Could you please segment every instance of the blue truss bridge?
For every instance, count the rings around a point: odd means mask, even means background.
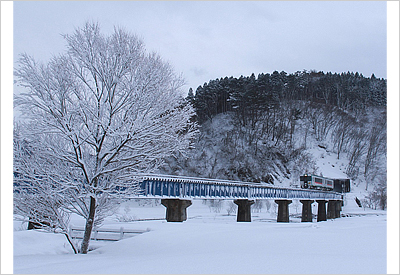
[[[139,184],[143,192],[142,196],[156,198],[169,198],[218,199],[290,199],[333,200],[341,200],[343,194],[329,191],[295,188],[279,187],[272,184],[267,184],[247,182],[214,179],[187,177],[164,175],[145,175],[143,181]]]
[[[323,221],[327,218],[335,218],[340,217],[340,212],[343,201],[343,194],[335,192],[329,191],[281,187],[270,184],[255,183],[236,181],[213,179],[152,174],[154,175],[141,175],[142,179],[139,184],[142,191],[138,197],[147,198],[161,198],[161,202],[167,209],[166,221],[182,221],[186,220],[186,208],[191,205],[191,199],[233,199],[234,203],[238,205],[238,221],[251,221],[251,217],[250,206],[254,203],[256,199],[274,199],[278,206],[278,222],[289,222],[289,210],[288,205],[295,199],[299,200],[303,204],[302,221],[312,221],[311,204],[317,201],[318,205],[318,217],[317,221]],[[326,210],[326,203],[328,203],[328,213]]]

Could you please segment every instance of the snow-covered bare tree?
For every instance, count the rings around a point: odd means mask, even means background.
[[[347,155],[349,162],[346,168],[346,173],[351,179],[357,178],[359,171],[359,164],[360,160],[364,153],[366,148],[365,137],[366,139],[366,133],[364,129],[360,127],[359,128],[355,128],[351,130],[350,134],[350,138],[349,147]]]
[[[373,121],[373,125],[369,131],[366,140],[366,152],[364,164],[364,176],[366,184],[365,186],[365,190],[368,190],[369,183],[374,181],[375,177],[379,174],[377,171],[382,170],[382,164],[387,162],[383,159],[386,159],[386,118],[379,117]]]
[[[39,228],[43,228],[50,231],[64,234],[71,245],[76,254],[77,250],[69,235],[68,226],[71,211],[64,207],[65,201],[62,190],[63,186],[55,183],[60,182],[56,175],[53,176],[50,170],[55,163],[48,162],[40,152],[41,147],[30,141],[23,138],[20,133],[20,125],[14,124],[14,139],[13,143],[14,163],[14,211],[16,218],[24,221],[28,221],[28,229]]]
[[[348,143],[349,143],[351,128],[356,123],[354,118],[344,112],[339,111],[336,113],[336,117],[339,118],[333,130],[332,137],[334,147],[337,151],[337,159],[341,158],[340,157],[340,153],[344,150],[346,149]]]
[[[67,53],[55,56],[46,64],[37,63],[33,58],[25,54],[20,57],[15,73],[20,85],[25,87],[26,92],[20,94],[15,101],[29,121],[29,126],[24,131],[24,135],[36,143],[42,160],[49,164],[48,171],[34,170],[38,178],[49,177],[63,194],[64,200],[70,210],[83,216],[86,220],[85,232],[81,247],[81,253],[87,253],[91,232],[94,224],[99,221],[98,209],[106,209],[110,198],[123,194],[140,192],[137,187],[138,173],[148,173],[158,168],[163,158],[170,155],[175,151],[184,151],[189,145],[196,132],[196,125],[190,122],[195,110],[181,96],[180,91],[183,81],[181,77],[176,75],[171,66],[154,53],[147,53],[141,40],[124,30],[116,28],[110,36],[101,35],[99,25],[95,23],[87,23],[81,28],[77,28],[73,34],[64,36],[67,43]]]

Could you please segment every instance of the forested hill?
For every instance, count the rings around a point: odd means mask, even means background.
[[[281,72],[275,71],[271,74],[260,73],[257,78],[253,75],[246,77],[242,76],[238,78],[228,77],[212,80],[197,88],[195,96],[190,88],[189,93],[189,97],[195,105],[200,124],[218,114],[233,110],[235,108],[255,108],[260,109],[273,107],[284,101],[293,100],[301,100],[311,102],[320,103],[331,106],[337,107],[342,110],[350,111],[357,115],[361,113],[369,106],[386,106],[386,80],[372,76],[367,78],[357,72],[353,73],[348,72],[339,74],[328,72],[305,71],[288,74],[283,71]]]
[[[197,119],[200,126],[200,134],[194,144],[194,148],[184,156],[180,155],[168,158],[162,172],[170,174],[271,183],[282,185],[298,184],[299,175],[307,172],[325,176],[336,175],[353,179],[353,183],[363,190],[371,191],[379,188],[380,192],[386,189],[386,80],[377,78],[373,75],[367,78],[358,73],[347,73],[337,74],[318,72],[298,72],[291,74],[276,71],[271,74],[262,74],[236,78],[230,77],[213,80],[198,87],[195,94],[190,88],[187,99],[196,107]]]

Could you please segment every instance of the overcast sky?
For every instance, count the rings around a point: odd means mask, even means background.
[[[26,52],[39,60],[46,61],[51,55],[65,52],[65,43],[60,34],[69,34],[89,20],[99,22],[102,30],[106,33],[112,32],[114,26],[120,26],[142,37],[148,50],[157,52],[174,67],[177,73],[182,73],[187,82],[184,91],[191,87],[195,90],[198,86],[215,78],[265,73],[271,73],[275,70],[291,73],[301,70],[312,70],[338,72],[357,71],[368,77],[373,73],[378,77],[386,77],[386,2],[355,2],[339,1],[335,2],[313,1],[305,2],[285,1],[228,1],[182,2],[124,1],[120,2],[110,1],[70,1],[66,2],[50,1],[37,2],[25,1],[14,1],[14,61],[20,53]]]

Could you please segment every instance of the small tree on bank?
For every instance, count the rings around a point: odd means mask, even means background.
[[[15,73],[20,85],[26,88],[26,92],[17,97],[15,101],[29,121],[22,134],[37,147],[36,153],[40,155],[40,161],[30,164],[35,165],[46,163],[48,169],[37,169],[30,167],[35,173],[36,179],[52,177],[53,186],[64,199],[61,207],[83,216],[86,220],[85,232],[80,251],[87,254],[92,228],[96,222],[100,222],[99,210],[106,211],[111,198],[138,192],[136,174],[152,172],[159,167],[162,159],[177,150],[185,150],[196,132],[194,124],[190,124],[190,118],[195,114],[192,106],[186,103],[179,94],[179,90],[183,83],[182,79],[176,75],[170,65],[166,63],[155,53],[147,54],[141,40],[121,29],[117,29],[109,36],[102,35],[98,24],[88,23],[83,28],[79,28],[71,35],[65,35],[68,51],[63,55],[55,56],[46,64],[40,64],[27,55],[22,55]]]

